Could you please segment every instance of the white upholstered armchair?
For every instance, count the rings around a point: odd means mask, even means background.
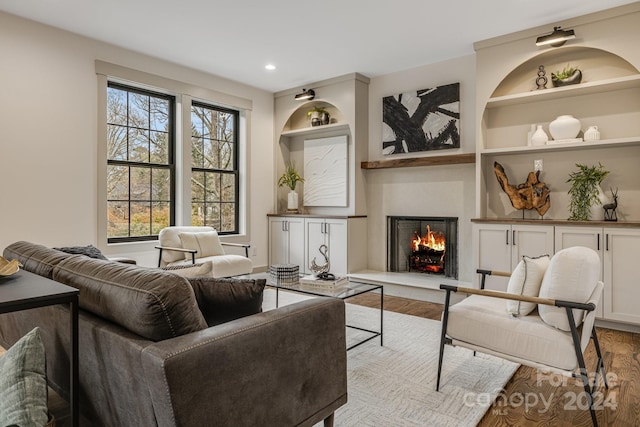
[[[599,281],[600,259],[593,250],[583,247],[571,247],[558,252],[549,260],[548,256],[535,258],[524,257],[512,274],[500,272],[496,274],[511,276],[507,292],[483,290],[485,276],[496,272],[478,270],[483,276],[481,289],[443,285],[439,286],[446,292],[443,316],[436,390],[440,389],[440,380],[445,344],[464,347],[545,371],[581,378],[587,395],[593,424],[597,426],[593,395],[598,382],[598,372],[603,376],[604,384],[608,388],[606,374],[594,323],[596,309],[600,302],[604,283]],[[590,340],[593,340],[598,359],[592,388],[589,384],[589,377],[583,354]],[[451,292],[461,292],[472,295],[459,303],[449,306]]]
[[[215,229],[207,226],[171,226],[161,230],[159,234],[159,245],[155,247],[160,250],[158,267],[167,267],[193,264],[210,263],[213,277],[218,278],[252,273],[252,262],[248,257],[248,249],[251,245],[221,242]],[[223,246],[230,246],[244,249],[245,256],[225,253]]]

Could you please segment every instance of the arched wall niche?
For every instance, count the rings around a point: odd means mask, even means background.
[[[322,100],[314,100],[302,104],[296,109],[293,112],[285,123],[282,132],[284,132],[311,127],[308,111],[316,107],[325,108],[329,114],[331,119],[331,123],[344,123],[345,119],[340,109],[335,105],[329,102]]]
[[[552,89],[551,73],[557,72],[570,65],[579,68],[582,72],[582,82],[584,83],[639,74],[638,69],[622,57],[602,49],[576,46],[562,47],[546,51],[537,55],[526,61],[507,74],[493,92],[491,98],[533,91],[537,90],[536,80],[539,66],[543,64],[546,74],[547,82],[546,89]]]

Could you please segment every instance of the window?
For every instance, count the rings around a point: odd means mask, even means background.
[[[238,129],[239,111],[227,109],[199,103],[193,101],[191,109],[191,126],[192,130],[191,139],[192,152],[191,187],[191,199],[192,203],[191,224],[212,226],[221,234],[231,234],[238,233],[239,225]]]
[[[174,166],[173,162],[175,97],[110,82],[107,88],[107,237],[109,243],[131,241],[156,239],[160,230],[173,223],[174,209]]]

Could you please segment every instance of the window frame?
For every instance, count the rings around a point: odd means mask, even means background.
[[[192,162],[193,150],[192,144],[190,144],[191,149],[190,156],[190,182],[192,182],[193,172],[214,173],[233,175],[235,179],[234,198],[234,229],[231,231],[225,231],[214,227],[219,235],[236,235],[240,234],[240,198],[241,176],[239,167],[241,150],[240,143],[241,137],[239,133],[240,110],[224,107],[210,103],[197,100],[191,100],[190,111],[192,112],[193,107],[202,108],[206,108],[210,110],[230,114],[233,116],[233,171],[222,169],[199,167],[194,167]],[[193,197],[193,188],[189,197],[190,212],[194,204]],[[217,202],[209,202],[210,205],[218,204],[221,208],[223,204],[228,203],[221,200]],[[206,212],[207,204],[206,198],[201,202]],[[190,140],[193,141],[194,135],[190,132]],[[204,226],[208,226],[206,219],[206,214],[204,220]],[[193,224],[193,213],[191,213],[190,220]]]
[[[151,170],[155,168],[168,170],[170,182],[169,189],[169,226],[175,225],[176,209],[176,166],[175,161],[176,157],[175,153],[176,149],[176,121],[177,101],[176,96],[144,88],[130,84],[125,84],[117,81],[107,80],[107,93],[109,88],[113,88],[132,93],[164,99],[169,101],[168,124],[168,163],[164,164],[126,160],[120,160],[110,159],[106,156],[106,166],[123,166],[128,167],[129,182],[128,207],[128,215],[129,235],[126,237],[108,237],[108,227],[106,231],[108,244],[150,241],[158,240],[158,234],[153,234],[153,222],[150,221],[150,234],[142,236],[131,236],[131,203],[136,201],[131,199],[131,168],[135,167],[140,168],[146,168]],[[107,193],[106,201],[107,205],[107,213],[110,200]],[[126,127],[128,135],[131,128],[127,123]],[[148,203],[152,206],[154,202],[151,198]],[[153,184],[150,181],[150,195]],[[127,154],[129,151],[129,145],[127,142]],[[107,129],[110,124],[106,121]],[[127,110],[127,118],[130,116]],[[151,132],[150,128],[146,130]],[[152,215],[152,209],[149,214]]]

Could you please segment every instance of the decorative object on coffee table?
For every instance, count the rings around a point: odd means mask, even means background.
[[[507,176],[501,164],[494,162],[494,171],[501,187],[509,197],[512,204],[515,209],[522,210],[528,210],[535,209],[541,217],[547,212],[550,206],[550,191],[545,182],[539,181],[539,171],[533,172],[529,172],[526,183],[515,185],[510,184]]]
[[[299,204],[298,199],[298,194],[295,190],[298,182],[304,182],[304,180],[297,171],[296,167],[293,163],[289,163],[286,167],[285,171],[278,181],[278,186],[281,187],[284,185],[288,186],[290,188],[290,192],[288,193],[287,212],[297,213]]]
[[[581,83],[582,76],[582,72],[578,68],[568,65],[561,71],[557,71],[551,74],[552,78],[552,83],[554,87],[559,87]]]
[[[328,247],[322,243],[318,250],[325,259],[325,264],[319,266],[316,262],[316,257],[314,257],[309,267],[313,272],[317,276],[318,276],[324,273],[328,273],[330,270],[330,262],[328,256]]]
[[[598,196],[601,194],[600,185],[602,181],[609,173],[600,162],[597,166],[588,166],[583,164],[577,163],[578,170],[569,174],[569,179],[565,182],[572,183],[568,193],[570,197],[570,203],[569,207],[570,215],[568,220],[573,221],[586,221],[590,220],[592,215],[591,207],[603,203]]]
[[[618,198],[618,187],[616,190],[610,189],[612,194],[612,198],[613,202],[603,205],[604,213],[604,221],[617,221],[617,216],[616,211],[618,203],[617,204]]]
[[[22,266],[16,259],[10,261],[1,256],[0,257],[0,277],[9,276],[14,274],[19,271]]]

